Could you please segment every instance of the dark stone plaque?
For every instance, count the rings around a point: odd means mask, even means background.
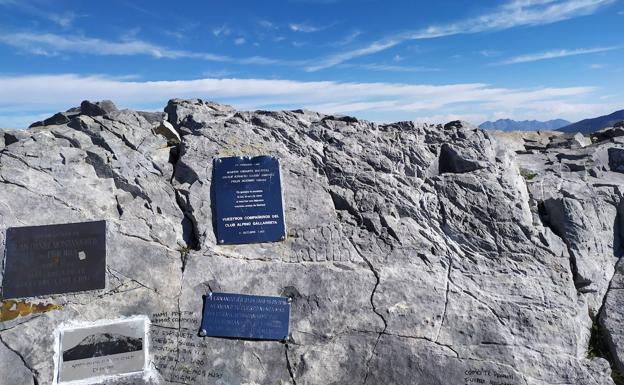
[[[284,340],[288,338],[289,331],[290,305],[290,298],[284,297],[260,296],[211,292],[205,298],[203,318],[200,335],[205,336],[237,338],[264,340]]]
[[[256,157],[230,157],[215,159],[214,164],[214,176],[215,204],[218,244],[240,244],[281,241],[285,238],[285,230],[282,200],[279,162],[277,158],[266,156]]]
[[[6,298],[26,297],[101,289],[105,288],[106,250],[106,221],[10,228],[6,231],[6,246],[2,296]]]

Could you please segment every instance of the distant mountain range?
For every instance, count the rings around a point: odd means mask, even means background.
[[[619,122],[624,121],[624,110],[620,110],[611,114],[589,119],[582,120],[578,122],[568,125],[557,130],[559,131],[571,133],[573,132],[590,133],[594,132],[603,128],[615,126],[614,125]]]
[[[91,335],[85,338],[77,345],[63,352],[63,361],[69,361],[104,356],[142,350],[143,346],[143,342],[141,338],[135,338],[113,333],[102,333]]]
[[[565,126],[570,125],[571,122],[562,119],[558,119],[546,121],[529,120],[519,121],[508,119],[500,119],[494,122],[490,121],[487,121],[479,125],[479,128],[490,130],[513,131],[520,131],[525,130],[529,131],[544,130],[557,130]]]

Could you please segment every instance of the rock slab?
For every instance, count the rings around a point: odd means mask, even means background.
[[[60,325],[144,314],[150,317],[150,376],[108,380],[115,384],[416,384],[427,385],[474,384],[542,385],[551,384],[615,384],[624,368],[624,338],[621,334],[621,219],[624,176],[613,154],[623,148],[616,135],[600,134],[607,140],[591,143],[583,137],[564,138],[560,135],[488,133],[457,120],[443,126],[405,122],[381,124],[301,110],[244,112],[213,102],[173,99],[161,115],[112,108],[108,102],[86,103],[43,125],[19,132],[0,131],[0,252],[4,252],[7,227],[99,220],[108,221],[106,290],[23,299],[26,303],[54,304],[53,310],[8,317],[0,323],[0,369],[11,384],[52,384],[54,375],[54,334]],[[215,237],[211,188],[214,157],[268,155],[280,158],[287,237],[282,243],[219,246]],[[199,338],[203,296],[209,291],[291,297],[290,339],[286,342]],[[604,350],[594,347],[596,340],[606,341]]]

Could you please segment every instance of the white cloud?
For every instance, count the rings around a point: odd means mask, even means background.
[[[275,30],[279,28],[276,24],[267,20],[260,20],[257,24],[263,28],[271,30]]]
[[[51,10],[42,9],[40,5],[31,5],[24,1],[8,0],[0,0],[0,6],[5,6],[14,7],[23,12],[30,15],[53,22],[63,28],[69,28],[77,17],[83,17],[86,15],[76,15],[74,12],[68,11],[62,13],[58,13]]]
[[[592,63],[594,64],[590,64],[589,67],[590,69],[594,69],[599,70],[597,69],[602,69],[606,68],[606,65],[598,63]]]
[[[485,50],[480,50],[479,53],[481,56],[488,57],[494,57],[499,56],[503,53],[500,51],[495,50],[491,50],[483,49]]]
[[[213,28],[212,31],[212,32],[215,37],[224,36],[228,36],[231,34],[231,30],[225,23],[224,25],[217,27]]]
[[[62,14],[58,14],[52,13],[47,16],[50,20],[62,27],[67,28],[71,26],[76,17],[76,15],[72,12],[66,12]]]
[[[386,50],[407,41],[436,38],[461,34],[470,34],[489,31],[503,30],[523,26],[531,26],[548,24],[576,17],[592,14],[597,10],[616,1],[617,0],[512,0],[489,13],[485,13],[477,17],[461,20],[454,23],[438,25],[432,25],[423,29],[404,32],[375,41],[364,47],[337,53],[329,56],[314,65],[308,66],[307,70],[312,72],[331,67],[349,60],[359,57],[372,54]]]
[[[358,37],[362,35],[362,32],[358,30],[354,30],[343,38],[343,39],[337,41],[333,43],[331,43],[331,45],[336,47],[340,46],[344,46],[350,44],[355,41]]]
[[[311,33],[321,31],[328,28],[330,26],[316,26],[306,23],[292,23],[288,25],[290,29],[295,32]]]
[[[241,45],[245,44],[246,40],[246,39],[242,37],[239,37],[235,39],[234,42],[235,45]]]
[[[73,52],[94,55],[116,55],[120,56],[135,55],[146,55],[158,58],[201,58],[214,61],[230,61],[228,57],[206,53],[196,53],[178,50],[173,50],[155,45],[141,40],[133,40],[113,41],[80,36],[66,36],[48,33],[42,34],[25,32],[21,33],[8,33],[0,34],[0,42],[35,54],[39,50],[57,53]]]
[[[355,64],[345,63],[338,66],[340,68],[351,68],[360,69],[383,72],[413,73],[416,72],[438,72],[441,70],[438,68],[424,67],[415,67],[394,65],[390,65],[370,63],[360,64]]]
[[[518,56],[496,63],[500,65],[505,65],[523,63],[539,61],[552,59],[573,56],[590,54],[611,51],[620,48],[618,47],[595,47],[593,48],[585,48],[570,50],[565,49],[553,50],[545,52],[524,55]]]
[[[136,39],[114,41],[82,36],[70,36],[47,33],[43,34],[25,32],[21,33],[10,33],[0,34],[0,43],[6,44],[27,52],[38,55],[55,55],[63,53],[75,53],[105,56],[120,56],[145,55],[160,59],[178,59],[182,58],[203,60],[214,62],[224,62],[244,64],[269,65],[288,65],[292,66],[303,65],[302,62],[280,60],[261,57],[257,56],[245,58],[235,58],[228,56],[204,52],[196,52],[172,49]]]
[[[508,117],[516,119],[548,119],[558,117],[574,120],[600,113],[610,112],[611,105],[602,101],[590,102],[594,87],[584,87],[520,89],[495,87],[480,83],[439,85],[390,83],[367,83],[320,81],[300,81],[261,79],[210,79],[155,81],[136,81],[100,76],[84,76],[73,74],[0,77],[0,126],[6,126],[10,122],[15,125],[15,115],[34,115],[47,112],[51,115],[56,112],[77,105],[84,99],[96,100],[110,99],[124,107],[162,109],[168,99],[176,97],[191,98],[210,98],[220,102],[232,104],[241,109],[281,109],[306,108],[328,113],[353,114],[363,118],[380,121],[410,120],[435,116],[481,116],[486,120],[501,113]],[[24,127],[32,122],[23,122]]]
[[[395,46],[402,41],[396,39],[392,40],[375,42],[365,47],[337,54],[319,61],[318,64],[311,65],[306,67],[305,70],[309,72],[313,72],[335,66],[355,58],[379,52]]]

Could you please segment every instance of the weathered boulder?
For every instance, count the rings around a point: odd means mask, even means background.
[[[175,129],[172,124],[167,121],[162,121],[154,128],[154,132],[163,136],[169,141],[176,144],[181,142],[181,138],[179,134]]]
[[[624,173],[624,149],[620,148],[608,148],[609,166],[612,171]]]
[[[616,125],[613,127],[609,127],[598,131],[592,134],[591,135],[592,140],[596,142],[601,142],[609,140],[615,138],[619,137],[624,136],[624,126],[620,125]]]
[[[544,385],[549,384],[612,384],[623,368],[618,263],[622,254],[620,217],[624,176],[609,169],[609,153],[623,146],[609,141],[581,147],[568,140],[549,146],[556,138],[507,136],[504,140],[458,121],[441,126],[406,122],[383,124],[301,110],[243,112],[210,101],[173,99],[166,105],[167,121],[161,124],[139,112],[107,108],[107,103],[92,103],[68,122],[16,132],[1,132],[0,161],[0,251],[4,250],[6,227],[105,219],[108,223],[107,288],[101,291],[23,299],[57,305],[63,308],[0,321],[0,370],[11,365],[10,384],[51,384],[54,371],[54,331],[63,323],[144,314],[150,317],[150,377],[106,382],[121,384],[420,384],[427,385],[472,384]],[[212,159],[232,155],[271,155],[280,159],[287,239],[276,243],[217,246],[213,223]],[[284,343],[198,337],[203,296],[208,290],[291,297],[290,339]],[[596,334],[608,343],[606,350],[595,349]]]
[[[115,105],[112,101],[108,100],[93,103],[86,100],[81,103],[80,108],[80,113],[89,116],[100,116],[109,114],[118,111],[117,107]]]
[[[166,121],[167,115],[167,114],[163,112],[141,111],[136,111],[136,113],[143,117],[146,120],[150,123],[154,125],[160,125],[161,122]]]
[[[591,144],[591,140],[580,133],[574,134],[566,134],[550,138],[550,142],[548,143],[547,148],[569,148],[573,149],[580,148],[587,146]]]

